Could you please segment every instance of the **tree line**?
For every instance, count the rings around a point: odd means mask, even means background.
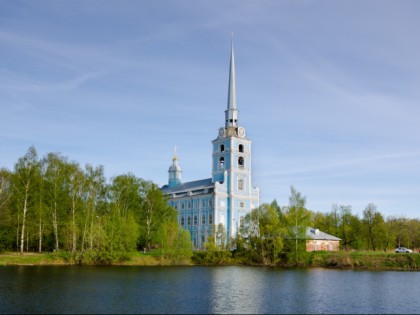
[[[299,255],[306,251],[306,227],[312,227],[337,237],[341,238],[340,245],[341,250],[359,250],[393,252],[399,246],[420,250],[420,222],[418,218],[411,219],[403,217],[391,216],[385,218],[373,203],[367,205],[360,216],[352,211],[352,206],[333,204],[331,211],[325,212],[310,210],[306,208],[306,198],[292,186],[288,205],[280,206],[275,199],[271,204],[264,204],[247,215],[236,236],[227,247],[223,241],[226,237],[223,226],[219,225],[215,231],[215,244],[208,248],[214,251],[205,254],[207,260],[217,260],[222,257],[215,256],[215,250],[233,249],[233,256],[241,258],[248,262],[266,265],[273,265],[282,260],[293,260],[299,263]]]
[[[95,167],[91,165],[82,166],[57,153],[49,153],[40,159],[35,148],[31,146],[25,155],[19,158],[12,171],[0,168],[0,250],[14,250],[22,253],[30,251],[43,252],[55,252],[62,251],[68,253],[74,261],[85,262],[103,262],[127,259],[130,254],[137,250],[150,250],[158,245],[162,254],[171,258],[190,257],[192,248],[189,233],[178,226],[176,211],[168,205],[159,188],[153,183],[130,174],[117,175],[108,183],[104,175],[104,168],[100,166]]]
[[[66,252],[71,260],[78,262],[105,262],[128,259],[134,251],[158,249],[161,255],[176,261],[192,257],[192,245],[189,233],[178,225],[177,212],[169,205],[156,184],[129,174],[117,175],[107,182],[102,166],[81,165],[57,153],[49,153],[40,159],[35,148],[31,146],[24,156],[18,159],[13,170],[0,169],[0,250],[24,252]],[[385,218],[374,204],[367,204],[360,217],[349,205],[333,205],[329,212],[307,210],[305,197],[292,186],[288,203],[282,207],[275,199],[271,204],[263,204],[245,217],[235,238],[228,241],[223,225],[214,226],[214,231],[206,245],[207,251],[200,254],[202,259],[211,262],[227,255],[241,257],[249,262],[261,264],[276,264],[285,254],[296,259],[305,249],[306,227],[310,226],[342,239],[340,245],[343,250],[393,251],[396,246],[420,248],[420,219],[391,216]]]

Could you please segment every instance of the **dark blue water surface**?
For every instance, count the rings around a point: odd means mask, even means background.
[[[0,270],[0,313],[233,313],[384,313],[420,313],[420,272],[396,272],[344,271],[319,269],[297,270],[287,270],[276,268],[250,267],[137,267],[19,266],[2,266]]]

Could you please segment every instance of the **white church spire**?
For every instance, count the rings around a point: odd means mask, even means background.
[[[227,109],[225,112],[225,116],[226,120],[225,122],[226,128],[231,127],[237,127],[238,112],[237,108],[236,99],[236,93],[235,70],[234,53],[233,40],[233,34],[232,32],[231,49],[231,56],[230,63],[229,80]]]

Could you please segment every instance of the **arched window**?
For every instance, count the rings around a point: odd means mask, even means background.
[[[181,218],[181,226],[184,226],[185,222],[183,215]]]
[[[225,151],[225,147],[222,143],[222,145],[220,145],[220,152],[224,152]]]
[[[242,153],[244,152],[244,148],[242,144],[239,144],[239,152],[243,152]]]
[[[197,216],[194,216],[194,225],[197,225],[197,220],[198,222],[197,217]]]
[[[225,162],[224,157],[220,157],[219,162],[219,168],[222,169],[224,168],[225,164]]]
[[[243,157],[239,157],[238,160],[239,169],[240,168],[244,168],[244,158]]]
[[[190,226],[191,224],[191,218],[192,217],[188,216],[187,221],[187,225]]]

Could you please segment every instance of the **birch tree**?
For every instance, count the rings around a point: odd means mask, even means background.
[[[17,210],[21,212],[21,216],[20,245],[20,252],[22,255],[24,251],[26,220],[28,211],[30,211],[33,206],[32,202],[34,190],[35,189],[34,184],[35,178],[40,175],[40,164],[38,160],[37,152],[32,145],[28,150],[25,156],[21,157],[15,165],[15,170],[14,174],[15,182],[15,186],[14,184],[15,191],[19,197],[21,209]]]

